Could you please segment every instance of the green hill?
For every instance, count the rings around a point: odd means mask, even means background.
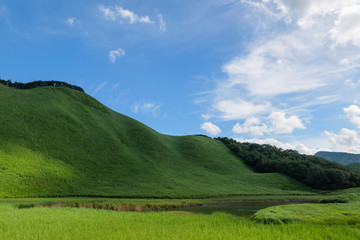
[[[315,156],[320,157],[321,157],[330,161],[336,162],[341,164],[343,165],[347,165],[351,163],[360,163],[360,154],[356,154],[341,152],[334,152],[320,151],[315,154]]]
[[[0,84],[0,197],[47,196],[110,196],[133,197],[203,197],[207,196],[250,193],[254,194],[265,193],[279,194],[288,193],[308,193],[312,189],[284,175],[276,173],[256,173],[248,167],[221,142],[213,139],[201,136],[170,136],[161,134],[135,120],[113,111],[109,109],[85,93],[65,88],[44,87],[25,90],[13,89]]]

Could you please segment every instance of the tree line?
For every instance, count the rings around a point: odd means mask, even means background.
[[[85,91],[80,87],[75,85],[69,84],[65,82],[59,81],[44,81],[38,80],[40,81],[35,81],[27,83],[13,82],[10,80],[6,80],[0,79],[0,84],[2,84],[12,88],[21,89],[29,89],[43,87],[63,87],[72,89],[83,92]]]
[[[326,160],[322,158],[314,156],[301,154],[294,150],[283,150],[267,144],[262,145],[251,143],[241,143],[225,137],[221,138],[215,138],[221,141],[249,166],[257,172],[266,173],[271,173],[276,172],[285,174],[313,188],[327,190],[341,189],[353,187],[360,187],[360,173],[340,164]]]

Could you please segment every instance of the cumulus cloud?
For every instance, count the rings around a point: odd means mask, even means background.
[[[297,116],[293,115],[289,116],[291,117],[286,117],[285,113],[283,112],[273,112],[269,117],[271,121],[272,125],[272,131],[277,134],[290,133],[291,133],[296,129],[305,129],[305,127],[302,122]]]
[[[158,17],[160,25],[159,29],[160,27],[160,32],[165,32],[167,31],[166,22],[164,20],[162,15],[160,14],[158,14]]]
[[[236,123],[233,128],[232,131],[237,134],[241,134],[245,133],[254,136],[262,136],[265,134],[275,133],[276,134],[285,134],[292,133],[296,129],[305,129],[305,127],[301,120],[296,115],[292,115],[288,117],[286,116],[285,112],[279,112],[275,111],[270,114],[266,119],[267,123],[262,123],[260,119],[255,117],[251,117],[246,120],[243,125]]]
[[[248,133],[253,136],[263,136],[265,132],[266,133],[269,133],[269,129],[267,125],[264,123],[261,124],[261,123],[260,119],[254,117],[250,117],[252,118],[247,119],[243,125],[241,125],[238,123],[236,123],[232,129],[233,132],[239,134]]]
[[[135,114],[141,113],[144,114],[150,114],[154,116],[157,116],[159,112],[160,106],[161,105],[150,102],[142,102],[135,104],[132,109]]]
[[[333,133],[334,132],[325,131],[324,134],[327,138],[330,144],[332,149],[336,151],[342,151],[349,152],[360,153],[360,140],[356,131],[345,128],[343,128],[340,132],[339,134]]]
[[[295,150],[299,152],[299,153],[311,155],[316,153],[319,150],[315,149],[311,149],[305,146],[304,144],[298,143],[293,144],[287,143],[282,142],[272,138],[262,139],[244,139],[236,138],[235,140],[239,142],[246,142],[260,144],[266,144],[280,148],[286,150],[286,149]]]
[[[113,63],[115,63],[118,58],[124,56],[125,56],[125,51],[123,49],[119,48],[114,50],[109,51],[109,56],[108,56],[110,61]]]
[[[356,125],[357,128],[360,128],[360,109],[359,107],[355,105],[352,105],[347,108],[343,108],[345,114],[346,113],[348,118],[349,118],[352,123]]]
[[[297,24],[304,28],[312,27],[318,23],[319,18],[328,18],[330,29],[328,32],[330,36],[335,42],[335,44],[344,45],[348,43],[360,46],[360,2],[357,0],[349,0],[345,1],[341,0],[319,0],[315,1],[309,0],[273,0],[282,14],[282,16],[286,16],[292,18],[297,19]]]
[[[98,6],[99,10],[107,20],[116,21],[114,20],[123,19],[128,20],[130,24],[133,24],[137,22],[151,24],[155,23],[147,16],[139,16],[132,11],[123,8],[119,6],[106,6],[102,4]]]
[[[201,129],[202,129],[206,132],[211,135],[217,135],[221,133],[222,132],[220,128],[216,125],[211,122],[205,122],[201,124]]]
[[[333,38],[336,44],[343,45],[350,43],[360,46],[360,3],[359,3],[343,8],[339,14],[335,22],[335,26],[330,30],[331,37]]]

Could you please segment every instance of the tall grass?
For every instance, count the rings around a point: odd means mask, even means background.
[[[0,239],[30,239],[104,239],[180,239],[198,239],[244,239],[248,240],[257,239],[282,239],[287,240],[298,239],[360,239],[360,232],[356,229],[346,226],[328,226],[298,223],[285,225],[267,225],[255,223],[229,214],[217,213],[210,215],[195,215],[164,213],[145,213],[117,212],[89,209],[60,208],[16,209],[9,205],[1,204],[0,208],[2,215],[0,219]]]

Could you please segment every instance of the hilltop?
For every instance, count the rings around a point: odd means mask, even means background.
[[[66,88],[52,87],[44,87],[25,90],[13,89],[0,84],[0,158],[0,197],[47,196],[111,196],[134,197],[200,197],[220,195],[270,193],[274,194],[289,193],[310,193],[312,189],[283,174],[275,173],[256,173],[247,166],[224,145],[219,141],[201,136],[170,136],[161,134],[133,119],[113,111],[85,93]]]

